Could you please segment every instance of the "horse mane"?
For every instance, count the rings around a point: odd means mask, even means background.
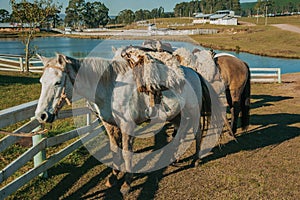
[[[118,75],[119,74],[125,74],[130,68],[128,64],[125,60],[112,60],[96,57],[89,57],[80,59],[69,58],[72,64],[71,64],[73,69],[76,73],[80,70],[86,74],[86,75],[95,76],[99,77],[102,82],[107,83],[114,77]]]

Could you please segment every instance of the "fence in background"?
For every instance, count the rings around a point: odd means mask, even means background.
[[[276,82],[281,83],[281,72],[280,68],[250,68],[252,82],[266,82],[264,83],[271,82]],[[0,55],[0,70],[7,71],[17,71],[21,72],[24,71],[24,59],[22,56],[18,55]],[[37,59],[32,59],[31,61],[30,59],[30,64],[29,71],[31,72],[35,72],[42,73],[43,71],[43,65],[41,61]]]
[[[254,82],[264,82],[262,83],[274,82],[281,83],[281,69],[279,68],[250,68],[251,76],[251,81]]]
[[[76,129],[51,137],[46,138],[41,135],[36,135],[32,137],[33,145],[25,152],[12,162],[0,171],[0,184],[5,185],[0,190],[0,199],[4,199],[37,176],[47,176],[47,170],[57,163],[65,157],[81,147],[84,143],[89,141],[100,133],[104,131],[103,126],[99,126],[98,119],[91,123],[90,124],[91,114],[87,107],[83,107],[70,110],[61,110],[58,118],[62,119],[75,116],[87,115],[86,121],[86,125]],[[0,111],[0,127],[1,129],[21,121],[31,119],[31,120],[13,132],[15,133],[30,132],[39,129],[40,124],[33,117],[37,105],[37,101],[34,101]],[[15,136],[6,136],[0,140],[0,153],[4,151],[12,145],[16,143],[19,137]],[[34,167],[12,181],[6,180],[13,174],[32,159],[34,160]],[[51,155],[47,155],[48,158],[46,160],[45,151],[47,148],[52,147],[70,140],[76,138],[70,145]],[[78,131],[80,131],[81,137],[78,136]]]
[[[5,71],[9,71],[24,72],[25,68],[24,69],[25,63],[25,61],[24,56],[18,55],[14,55],[0,54],[0,70]],[[38,59],[30,59],[30,65],[29,70],[30,72],[34,72],[41,73],[43,70],[43,66],[42,62]]]

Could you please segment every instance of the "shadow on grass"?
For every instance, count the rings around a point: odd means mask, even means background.
[[[300,114],[280,113],[275,114],[257,114],[251,115],[250,122],[251,125],[255,125],[257,128],[251,130],[244,134],[238,136],[237,139],[238,143],[231,141],[224,146],[221,150],[218,146],[212,150],[213,154],[202,161],[206,162],[223,157],[229,154],[231,154],[246,150],[253,150],[261,148],[272,145],[276,145],[299,136],[300,136],[300,127],[291,126],[300,122]],[[251,105],[251,109],[263,107],[270,106],[277,102],[286,100],[293,99],[293,97],[282,96],[260,95],[252,95],[252,99],[257,99],[258,101]]]
[[[46,200],[59,199],[69,190],[72,185],[73,184],[77,182],[84,174],[88,173],[89,170],[98,165],[102,164],[92,156],[90,156],[84,163],[81,167],[76,167],[72,165],[66,165],[62,164],[57,166],[57,167],[52,168],[49,172],[49,176],[51,179],[51,176],[56,176],[60,174],[68,173],[68,175],[63,178],[54,188],[41,198]],[[82,194],[84,194],[97,185],[102,178],[103,177],[107,177],[110,172],[111,171],[107,168],[106,167],[103,171],[96,176],[80,187],[80,189],[76,191],[66,198],[67,199],[79,199]]]
[[[255,109],[261,107],[270,106],[274,105],[275,102],[277,102],[285,100],[293,99],[293,97],[281,96],[262,95],[251,95],[251,99],[258,100],[255,103],[251,104],[251,109]]]
[[[9,75],[0,75],[0,86],[5,86],[13,84],[24,84],[24,85],[28,84],[32,84],[39,83],[40,75],[34,74],[27,74],[29,75],[23,74],[18,75],[20,76],[16,75],[17,76]]]
[[[280,144],[286,141],[300,136],[300,128],[298,127],[290,126],[300,121],[300,114],[279,113],[277,114],[256,114],[251,116],[251,124],[258,126],[258,128],[251,130],[247,133],[237,136],[238,143],[231,141],[226,144],[222,148],[216,147],[212,150],[212,155],[209,156],[203,159],[203,163],[218,159],[241,151],[259,149],[267,146]],[[136,199],[154,199],[159,186],[160,181],[165,177],[192,168],[189,164],[193,157],[189,157],[180,161],[186,165],[177,168],[170,172],[166,173],[166,168],[161,169],[151,173],[135,175],[135,180],[139,180],[146,179],[143,182],[133,186],[131,193],[140,190],[137,195]],[[90,180],[64,199],[124,199],[120,192],[120,188],[124,180],[122,178],[117,185],[111,188],[99,190],[89,194],[87,193],[98,185],[100,180],[104,180],[112,170],[108,168],[106,168]],[[57,173],[52,176],[62,173],[70,172],[69,174],[47,194],[41,199],[57,199],[62,197],[70,188],[72,184],[78,181],[78,179],[99,163],[95,158],[91,157],[79,168],[72,166],[60,166],[51,170]],[[252,105],[252,108],[258,108],[270,105],[276,102],[292,99],[289,97],[264,95],[256,95],[252,97],[259,100]],[[164,146],[167,142],[167,138],[166,134],[157,134],[156,141],[156,146],[153,147],[155,150]]]

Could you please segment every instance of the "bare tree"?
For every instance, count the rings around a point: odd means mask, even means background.
[[[32,55],[31,43],[34,38],[37,31],[40,26],[44,23],[52,16],[56,14],[58,10],[62,7],[50,0],[35,0],[30,2],[25,0],[10,0],[12,7],[12,19],[16,22],[20,23],[23,29],[21,37],[22,38],[22,42],[25,46],[25,71],[28,72],[29,70],[29,60]]]

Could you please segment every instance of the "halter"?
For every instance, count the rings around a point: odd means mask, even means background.
[[[70,106],[71,104],[72,106],[71,102],[67,96],[66,91],[65,93],[67,79],[65,77],[64,83],[64,87],[63,85],[62,91],[60,95],[60,99],[59,99],[57,104],[54,110],[54,113],[52,114],[56,115],[58,112],[62,107],[63,106],[61,106],[64,101]],[[69,71],[67,71],[63,68],[56,66],[49,66],[49,65],[45,67],[44,70],[47,68],[52,68],[57,69],[61,71],[66,74],[69,78],[71,80],[70,76],[69,75]]]

